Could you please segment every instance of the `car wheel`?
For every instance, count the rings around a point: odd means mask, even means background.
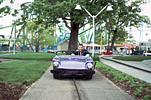
[[[53,72],[53,76],[55,79],[59,79],[60,78],[60,74],[54,73]]]
[[[92,74],[90,75],[88,75],[84,77],[84,79],[89,80],[93,79],[92,78]]]

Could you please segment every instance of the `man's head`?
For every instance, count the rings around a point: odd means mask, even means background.
[[[84,50],[83,49],[83,44],[79,44],[78,49],[80,51]]]

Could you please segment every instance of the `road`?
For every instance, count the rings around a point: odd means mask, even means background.
[[[52,74],[49,72],[52,67],[51,65],[49,68],[40,79],[33,84],[26,92],[22,97],[20,100],[79,100],[72,78],[71,79],[67,78],[61,79],[63,80],[54,79]],[[77,86],[79,90],[81,98],[81,100],[134,100],[133,98],[116,86],[110,81],[103,76],[98,72],[97,71],[95,75],[94,73],[92,80],[75,79],[76,81]]]

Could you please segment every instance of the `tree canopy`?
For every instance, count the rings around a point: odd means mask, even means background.
[[[30,22],[30,20],[27,24],[26,30],[27,28],[26,36],[26,40],[30,43],[28,44],[36,46],[36,52],[40,51],[39,50],[39,46],[50,45],[52,45],[54,42],[56,38],[51,36],[53,36],[53,34],[54,30],[50,27],[47,27],[46,29],[46,25],[42,24],[38,24],[38,26],[35,22],[35,21]]]
[[[36,23],[39,24],[43,23],[47,26],[49,23],[56,24],[60,23],[60,19],[62,19],[68,29],[71,31],[70,34],[69,50],[74,50],[77,46],[79,29],[87,24],[92,24],[92,18],[86,13],[84,9],[80,10],[82,11],[75,10],[75,7],[77,3],[81,4],[84,7],[93,15],[95,15],[105,6],[109,3],[113,5],[113,9],[115,9],[111,12],[107,12],[104,10],[100,15],[99,14],[95,20],[99,25],[104,31],[111,30],[112,46],[114,45],[114,42],[119,41],[117,40],[122,39],[124,40],[128,33],[125,30],[126,27],[134,26],[135,27],[139,27],[140,23],[143,22],[149,24],[150,22],[147,16],[144,16],[140,15],[141,10],[140,6],[143,2],[143,0],[137,0],[133,1],[127,0],[79,0],[36,0],[29,5],[23,4],[22,6],[22,10],[24,10],[24,15],[22,15],[22,21],[26,21],[29,16],[29,14],[35,15],[39,21]],[[115,28],[113,30],[112,26],[113,27]]]
[[[2,18],[2,17],[7,15],[11,13],[11,9],[10,6],[6,5],[7,6],[3,6],[3,2],[6,0],[0,0],[0,5],[2,5],[0,8],[0,18]],[[14,3],[14,0],[9,0],[11,4]],[[15,9],[14,11],[14,14],[17,13]]]

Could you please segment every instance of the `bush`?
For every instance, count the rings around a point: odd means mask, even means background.
[[[139,51],[139,47],[135,47],[135,50],[138,51]]]
[[[93,61],[100,61],[99,55],[94,55],[94,57],[92,57]]]

